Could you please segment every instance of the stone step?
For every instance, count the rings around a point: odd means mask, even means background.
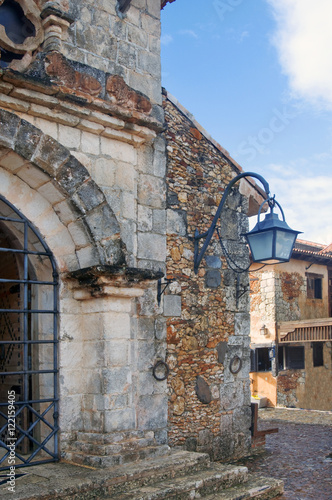
[[[250,474],[247,482],[243,484],[237,485],[230,488],[211,495],[206,496],[204,500],[247,500],[251,499],[268,500],[276,498],[283,494],[284,490],[283,481],[271,478]]]
[[[18,478],[15,491],[15,500],[49,500],[53,498],[68,500],[114,499],[119,500],[177,500],[201,498],[208,500],[243,500],[251,498],[258,498],[264,500],[273,498],[282,493],[284,484],[280,481],[249,476],[246,467],[215,463],[211,463],[208,454],[195,453],[180,451],[170,451],[167,455],[135,463],[118,466],[106,469],[98,469],[70,464],[63,462],[58,463],[37,465],[26,470],[23,477]],[[8,491],[5,486],[0,487],[0,494],[1,500],[12,500],[12,492]]]
[[[153,457],[166,456],[169,454],[169,447],[166,445],[150,446],[140,449],[138,448],[130,450],[130,443],[128,446],[128,454],[124,455],[113,451],[114,447],[103,445],[93,445],[86,443],[74,443],[71,450],[66,453],[64,458],[69,462],[85,466],[100,468],[112,468],[121,465],[122,467],[126,464],[135,463],[142,461],[149,460]],[[113,448],[112,451],[108,448]]]
[[[112,475],[113,479],[109,478],[107,482],[108,484],[108,493],[111,498],[119,498],[119,494],[125,490],[137,489],[141,487],[163,481],[171,480],[176,477],[180,478],[192,473],[199,474],[211,465],[209,454],[183,451],[173,451],[169,453],[152,459],[142,460],[137,463],[130,463],[112,468]]]
[[[248,475],[248,471],[246,467],[240,466],[234,466],[216,463],[210,463],[204,470],[196,471],[192,471],[184,476],[183,475],[145,485],[139,488],[128,488],[127,485],[121,494],[120,490],[111,492],[105,497],[108,500],[112,499],[121,500],[158,500],[165,499],[188,500],[195,498],[200,498],[219,491],[247,481]]]

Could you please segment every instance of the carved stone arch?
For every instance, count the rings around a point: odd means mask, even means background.
[[[67,230],[74,244],[74,252],[78,258],[76,266],[71,262],[70,271],[98,265],[122,266],[125,262],[125,247],[120,237],[120,226],[102,191],[91,177],[87,169],[71,154],[69,150],[34,126],[13,113],[0,109],[0,163],[4,180],[0,184],[0,192],[27,216],[25,209],[27,201],[35,197],[37,207],[39,202],[43,215],[36,213],[31,221],[36,225],[56,256],[58,251],[51,245],[46,236],[48,230],[47,213],[50,221],[57,218]],[[10,190],[16,188],[17,196],[16,202],[11,199]]]

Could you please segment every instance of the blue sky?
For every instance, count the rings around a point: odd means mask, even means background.
[[[302,239],[328,244],[332,242],[332,1],[330,0],[221,0],[177,0],[162,11],[162,83],[195,117],[198,122],[223,146],[245,171],[254,171],[264,176],[270,184],[271,190],[284,209],[287,221],[292,228],[303,231]]]

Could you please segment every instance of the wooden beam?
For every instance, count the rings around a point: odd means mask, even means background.
[[[279,338],[279,342],[283,343],[286,342],[301,342],[324,341],[332,340],[332,318],[321,318],[308,320],[304,320],[285,322],[281,322],[278,326]]]

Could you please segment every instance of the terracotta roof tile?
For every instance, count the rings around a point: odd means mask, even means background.
[[[326,246],[326,247],[322,249],[320,253],[325,254],[332,254],[332,243],[330,243],[330,244]]]
[[[332,244],[327,246],[303,240],[297,239],[295,245],[293,252],[293,258],[297,256],[302,257],[317,259],[326,264],[332,258]]]

